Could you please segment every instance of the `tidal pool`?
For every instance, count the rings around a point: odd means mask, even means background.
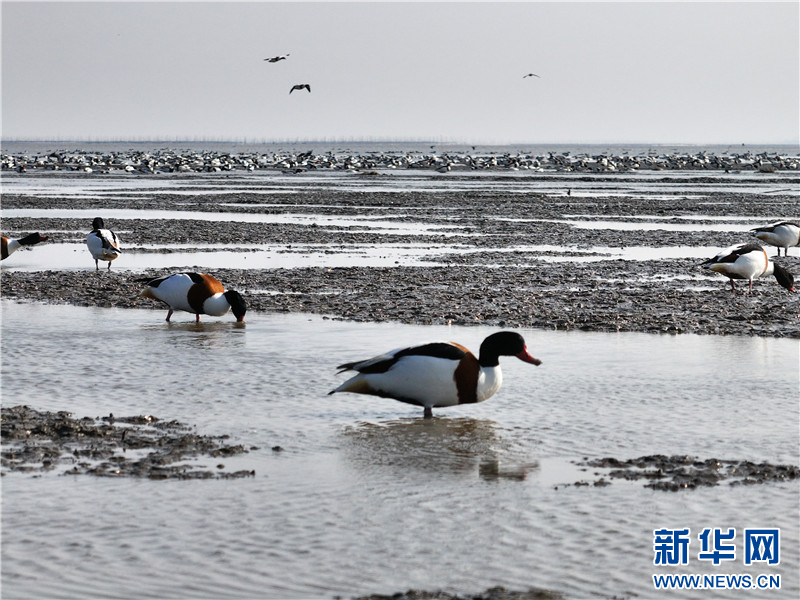
[[[597,246],[587,247],[546,245],[527,245],[472,248],[462,245],[426,244],[387,244],[249,244],[245,245],[223,244],[174,244],[148,247],[149,252],[138,251],[136,247],[123,247],[123,253],[112,264],[112,270],[129,271],[140,271],[148,269],[264,269],[317,267],[322,268],[419,266],[430,267],[448,264],[448,256],[476,254],[496,255],[498,259],[504,255],[519,254],[516,264],[525,265],[539,261],[548,262],[591,262],[622,259],[636,261],[687,258],[706,258],[718,252],[717,248],[697,246],[671,246],[663,247],[631,246],[623,247]],[[85,245],[80,243],[48,243],[14,253],[13,259],[3,262],[1,271],[80,270],[95,270],[95,264]],[[108,268],[107,262],[100,262],[100,269]],[[504,263],[492,264],[486,266],[499,266]]]
[[[2,302],[2,403],[85,416],[150,414],[191,424],[200,434],[225,435],[250,449],[243,457],[197,459],[212,469],[221,461],[227,470],[254,469],[255,477],[233,480],[161,481],[60,475],[68,466],[41,473],[6,473],[2,480],[2,576],[4,597],[326,598],[402,591],[412,588],[475,593],[497,584],[516,590],[534,586],[561,591],[569,597],[654,597],[654,573],[780,574],[780,597],[798,597],[799,482],[710,487],[678,492],[653,491],[634,481],[601,486],[573,484],[596,479],[595,470],[573,464],[587,458],[664,454],[796,464],[798,452],[798,340],[729,336],[614,334],[522,330],[532,354],[543,360],[541,367],[503,358],[505,384],[496,396],[478,405],[436,410],[434,419],[424,420],[418,408],[386,399],[326,393],[342,380],[334,366],[414,342],[449,338],[474,349],[495,329],[350,323],[301,314],[249,314],[242,328],[230,316],[195,324],[191,315],[177,312],[171,325],[164,322],[164,310],[126,310]],[[653,529],[691,527],[690,561],[686,567],[653,566]],[[742,530],[753,527],[781,528],[780,565],[743,565]],[[717,565],[697,558],[700,531],[713,527],[736,528],[737,559]],[[742,590],[715,591],[713,597],[741,598]],[[698,598],[697,590],[669,593],[676,598]]]

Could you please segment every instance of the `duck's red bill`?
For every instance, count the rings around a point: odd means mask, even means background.
[[[523,350],[515,356],[524,362],[536,365],[540,365],[542,361],[536,358],[531,356],[527,351],[527,349],[523,349]]]

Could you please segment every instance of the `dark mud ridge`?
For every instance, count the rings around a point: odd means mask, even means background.
[[[202,456],[217,461],[249,451],[241,445],[227,445],[227,436],[208,436],[192,433],[189,427],[176,421],[163,421],[151,415],[124,417],[109,416],[77,419],[65,411],[52,412],[35,410],[27,406],[16,406],[10,408],[2,407],[2,475],[12,472],[43,473],[67,467],[63,474],[70,475],[85,474],[110,477],[140,477],[152,479],[192,479],[235,478],[253,476],[255,471],[226,472],[222,463],[215,464],[213,471],[190,460]]]
[[[611,484],[606,478],[634,481],[646,480],[645,487],[666,491],[676,491],[701,487],[717,486],[723,481],[728,481],[729,485],[748,485],[795,480],[800,476],[800,468],[792,465],[775,465],[763,462],[757,463],[745,460],[722,460],[714,458],[702,460],[689,456],[650,455],[628,460],[619,460],[615,458],[586,459],[575,464],[582,466],[600,469],[609,469],[604,473],[597,470],[594,474],[600,478],[591,483],[587,481],[580,481],[571,485],[600,487]]]
[[[524,591],[514,591],[501,587],[494,587],[477,594],[456,594],[440,591],[430,591],[410,590],[389,595],[376,594],[355,598],[352,600],[559,600],[565,597],[559,592],[535,588]]]
[[[217,269],[212,274],[247,297],[249,318],[258,313],[290,312],[313,313],[337,319],[364,322],[390,321],[426,325],[487,325],[492,327],[621,332],[720,334],[799,338],[798,297],[769,282],[758,281],[752,293],[730,292],[725,281],[712,279],[714,290],[687,290],[678,280],[652,280],[661,271],[678,267],[687,272],[694,266],[690,260],[665,265],[655,261],[627,264],[623,261],[553,264],[489,270],[480,267],[312,268],[248,270]],[[153,321],[164,320],[167,305],[140,297],[143,275],[157,277],[169,271],[138,273],[81,271],[5,272],[0,282],[4,299],[101,307],[154,309]],[[632,268],[657,273],[641,280],[631,276]]]

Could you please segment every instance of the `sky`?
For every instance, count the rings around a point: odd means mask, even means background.
[[[800,4],[796,2],[444,2],[10,2],[2,1],[2,139],[7,140],[125,140],[310,141],[401,140],[493,144],[518,143],[683,143],[687,144],[800,143]],[[272,64],[262,59],[289,54],[287,59]],[[288,93],[293,85],[305,83],[312,88]]]

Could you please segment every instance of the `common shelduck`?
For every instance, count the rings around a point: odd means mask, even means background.
[[[780,249],[784,247],[785,255],[788,256],[788,247],[800,246],[800,225],[793,222],[778,222],[769,225],[752,229],[756,238],[770,245],[778,247],[778,255],[780,258]]]
[[[220,281],[210,275],[192,272],[188,272],[164,276],[149,281],[140,295],[149,298],[161,300],[170,306],[166,319],[168,322],[175,310],[185,311],[196,315],[196,321],[200,322],[200,315],[223,316],[231,309],[237,321],[242,322],[247,309],[244,299],[239,292],[231,290],[226,291]]]
[[[306,89],[309,93],[311,92],[311,88],[310,84],[295,84],[290,90],[289,94],[296,90],[301,90]]]
[[[730,279],[731,289],[735,290],[735,279],[744,279],[749,280],[749,289],[752,290],[753,279],[761,277],[774,276],[780,285],[790,291],[794,292],[794,277],[787,269],[769,260],[766,252],[763,247],[756,243],[749,243],[729,247],[700,265],[705,268],[726,276]]]
[[[424,417],[432,417],[432,407],[443,407],[480,402],[486,400],[498,391],[502,382],[502,375],[499,363],[499,356],[515,356],[525,362],[537,365],[542,363],[528,353],[523,337],[516,332],[504,331],[489,336],[482,342],[478,358],[463,346],[453,342],[436,342],[393,350],[370,359],[342,364],[339,373],[350,370],[357,371],[357,374],[329,393],[348,392],[385,397],[424,407]]]
[[[48,238],[36,232],[18,239],[10,239],[4,236],[1,236],[0,260],[4,260],[12,253],[24,246],[31,246],[47,240]]]
[[[110,271],[111,262],[117,258],[121,252],[119,240],[118,236],[112,231],[104,228],[104,220],[100,217],[96,217],[93,221],[92,225],[93,229],[87,237],[87,246],[95,261],[96,265],[96,270],[99,270],[99,261],[108,261],[108,268]]]

